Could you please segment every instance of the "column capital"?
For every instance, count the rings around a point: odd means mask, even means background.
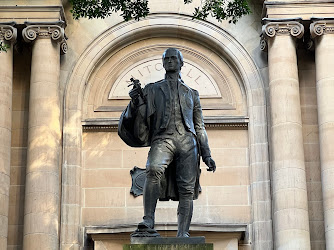
[[[54,41],[59,43],[63,41],[65,37],[63,25],[64,22],[60,21],[58,22],[44,22],[34,23],[26,22],[24,23],[28,26],[27,27],[23,29],[22,34],[25,42],[32,42],[38,38],[41,39],[47,39],[51,38]]]
[[[17,23],[13,22],[9,22],[7,23],[0,23],[0,40],[6,41],[9,42],[14,42],[16,40],[17,36],[17,29],[14,27],[13,26]]]
[[[262,27],[262,33],[264,37],[268,39],[276,36],[283,36],[283,35],[287,36],[291,36],[297,38],[301,38],[304,34],[304,26],[297,21],[291,20],[284,20],[284,18],[281,22],[279,19],[274,20],[270,20],[268,19],[266,23]]]
[[[61,55],[62,55],[66,54],[68,50],[68,46],[66,40],[67,39],[63,39],[60,44],[60,49]]]
[[[311,37],[314,38],[327,34],[334,34],[334,18],[312,18],[311,20],[313,21],[310,26],[310,29]]]

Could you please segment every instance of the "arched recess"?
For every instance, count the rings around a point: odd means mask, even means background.
[[[270,249],[272,242],[271,207],[268,150],[265,92],[259,72],[251,57],[241,44],[226,31],[210,23],[196,20],[184,15],[160,14],[153,14],[142,20],[122,23],[107,30],[93,41],[80,57],[68,80],[64,101],[63,156],[62,176],[61,243],[64,249],[74,245],[80,246],[82,242],[82,229],[80,220],[81,194],[81,176],[82,164],[81,160],[82,140],[82,121],[84,116],[83,103],[87,102],[87,92],[90,87],[89,81],[95,68],[111,53],[120,49],[125,45],[151,37],[161,37],[172,34],[177,38],[196,39],[197,43],[208,46],[228,62],[239,79],[240,89],[244,90],[246,101],[246,112],[249,118],[248,130],[249,134],[249,152],[252,222],[247,229],[254,249]]]

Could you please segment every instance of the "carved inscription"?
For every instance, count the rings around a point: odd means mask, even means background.
[[[109,95],[109,99],[129,99],[128,93],[130,89],[127,87],[129,83],[129,79],[132,77],[141,81],[143,88],[146,84],[158,81],[164,78],[164,74],[165,72],[161,61],[161,57],[154,57],[140,61],[128,70],[123,72],[117,79],[113,85]],[[219,89],[216,83],[210,75],[200,66],[190,61],[185,61],[181,72],[182,78],[186,84],[190,87],[195,89],[199,91],[201,97],[221,97]]]

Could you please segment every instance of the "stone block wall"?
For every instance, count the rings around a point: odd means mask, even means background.
[[[143,214],[142,196],[135,198],[129,193],[131,184],[130,170],[135,166],[145,169],[148,148],[130,148],[118,137],[117,132],[85,132],[83,136],[83,149],[82,202],[82,226],[96,226],[124,224],[135,224],[141,221]],[[251,217],[250,213],[251,205],[249,185],[248,131],[243,129],[208,129],[208,135],[213,157],[217,165],[217,170],[214,174],[207,172],[204,163],[201,164],[202,172],[200,181],[202,188],[202,192],[194,204],[194,210],[193,223],[235,224],[242,223],[250,223]],[[170,202],[158,202],[156,217],[156,223],[176,223],[177,219],[176,212],[178,202],[168,201]]]

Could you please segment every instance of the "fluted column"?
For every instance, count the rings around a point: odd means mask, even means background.
[[[29,24],[23,31],[23,37],[26,42],[33,42],[31,70],[29,110],[28,135],[27,162],[25,204],[24,219],[23,248],[28,250],[37,249],[59,249],[60,185],[61,134],[60,117],[60,103],[59,86],[60,64],[60,43],[63,39],[64,35],[64,29],[57,24]]]
[[[12,26],[16,23],[8,24],[10,23],[0,23],[0,42],[7,47],[7,52],[1,51],[0,54],[0,116],[0,249],[7,249],[8,223],[9,196],[10,178],[10,162],[11,140],[11,128],[12,106],[12,93],[13,71],[13,43],[16,39],[17,30]]]
[[[268,49],[269,84],[271,119],[271,153],[272,175],[273,217],[274,215],[274,235],[275,249],[279,250],[310,249],[310,242],[307,193],[302,130],[301,112],[299,90],[299,85],[296,50],[296,38],[302,37],[304,29],[300,23],[293,21],[278,21],[274,22],[269,22],[263,26],[263,34],[267,38]]]
[[[324,210],[326,246],[327,249],[334,249],[334,19],[330,20],[326,19],[313,22],[310,27],[311,34],[315,41],[316,50],[315,54],[316,64],[316,78],[318,110],[319,135],[320,147],[320,153],[322,180],[323,204]]]

